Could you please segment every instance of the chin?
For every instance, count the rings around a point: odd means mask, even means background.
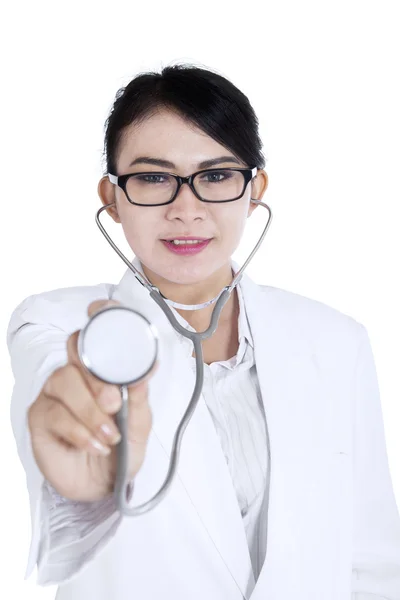
[[[178,284],[186,285],[195,284],[206,279],[209,274],[203,264],[198,266],[180,264],[182,265],[175,265],[168,267],[166,267],[160,275],[169,281]]]
[[[206,257],[200,254],[193,256],[177,256],[171,255],[166,257],[165,255],[156,257],[156,253],[148,257],[143,256],[140,260],[145,269],[166,280],[172,283],[183,285],[194,285],[206,280],[211,277],[217,272],[231,262],[231,254],[228,250],[227,257],[223,257],[221,251],[212,253]]]

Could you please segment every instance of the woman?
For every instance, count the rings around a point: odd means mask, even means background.
[[[111,302],[138,308],[159,329],[161,346],[157,367],[144,382],[130,387],[130,470],[132,505],[138,505],[155,495],[167,473],[173,436],[194,389],[193,343],[176,332],[129,268],[120,283],[55,290],[29,297],[16,308],[9,323],[8,341],[15,378],[11,419],[20,457],[27,474],[33,529],[27,576],[37,562],[39,585],[59,584],[57,600],[120,600],[165,598],[200,600],[267,600],[400,599],[400,521],[389,472],[376,372],[368,335],[363,324],[323,304],[277,288],[257,284],[245,275],[223,309],[214,335],[202,343],[206,375],[201,399],[185,433],[177,475],[167,496],[151,511],[137,518],[121,518],[112,495],[118,437],[114,417],[121,404],[117,387],[103,384],[84,371],[77,355],[77,335],[90,315]],[[239,266],[230,258],[239,244],[246,222],[265,193],[268,183],[256,116],[247,98],[231,82],[211,71],[183,65],[163,68],[162,72],[138,75],[118,94],[105,128],[106,174],[99,182],[98,193],[110,216],[120,225],[136,258],[133,263],[170,300],[187,306],[208,302],[230,283]],[[192,331],[207,330],[214,304],[198,310],[172,308],[180,323]],[[221,186],[228,201],[227,175],[242,183],[240,197],[230,202],[203,202],[209,186]],[[193,187],[182,185],[178,193],[173,175],[187,176],[200,170]],[[207,239],[195,252],[176,241],[183,238]],[[133,174],[125,188],[107,176]],[[258,168],[246,183],[241,169]]]

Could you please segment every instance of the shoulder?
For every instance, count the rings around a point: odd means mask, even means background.
[[[267,285],[256,284],[259,290],[261,304],[266,308],[270,307],[285,326],[291,329],[293,336],[297,334],[307,338],[324,342],[337,340],[342,342],[351,341],[356,343],[367,335],[366,327],[352,316],[340,310],[321,301],[287,290]]]
[[[58,328],[67,332],[72,332],[82,327],[87,320],[87,307],[93,300],[110,298],[115,288],[115,284],[100,283],[96,285],[68,287],[51,290],[29,296],[22,300],[14,309],[9,321],[8,334],[25,324],[30,323]]]

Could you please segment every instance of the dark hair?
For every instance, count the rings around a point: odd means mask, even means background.
[[[120,144],[126,127],[134,123],[139,124],[156,111],[163,108],[173,111],[194,124],[219,143],[227,148],[240,160],[251,167],[256,166],[261,169],[265,167],[265,158],[262,152],[262,144],[258,131],[258,119],[246,95],[239,90],[233,83],[215,72],[187,64],[178,64],[164,67],[160,73],[154,72],[141,73],[117,91],[114,103],[105,124],[104,156],[106,169],[104,173],[116,174],[116,164]]]

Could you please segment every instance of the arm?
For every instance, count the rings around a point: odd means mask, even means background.
[[[67,362],[66,342],[68,335],[83,325],[72,322],[70,331],[65,321],[59,327],[59,313],[63,313],[64,320],[68,306],[60,309],[62,298],[60,292],[28,297],[16,308],[11,316],[7,332],[7,340],[15,382],[11,402],[11,420],[19,457],[25,470],[29,495],[32,527],[30,552],[25,578],[29,577],[36,563],[38,564],[38,583],[48,585],[65,581],[83,567],[92,556],[100,550],[115,532],[121,520],[111,497],[96,503],[79,503],[67,501],[56,494],[45,481],[36,463],[32,450],[27,420],[28,409],[38,396],[45,382],[52,372]],[[89,298],[87,304],[93,299]]]
[[[362,325],[361,338],[356,373],[356,391],[354,413],[354,506],[352,600],[400,600],[400,517],[394,494],[389,468],[377,375],[370,343],[366,329]]]

